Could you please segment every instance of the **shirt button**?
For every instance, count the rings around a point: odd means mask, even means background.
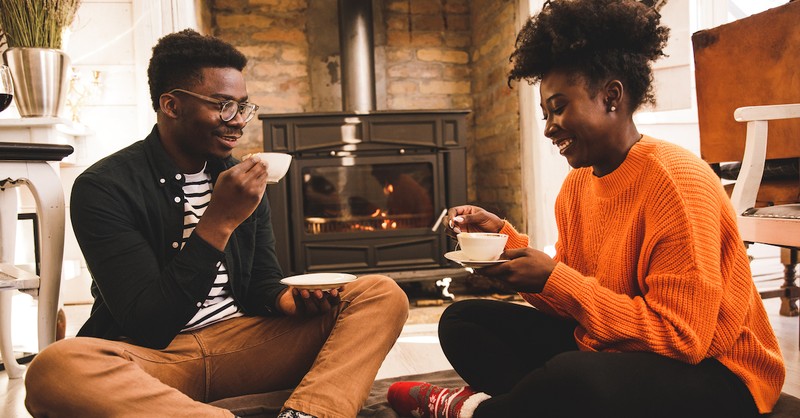
[[[175,203],[179,203],[181,202],[181,198],[179,197],[175,197],[174,200]]]
[[[200,302],[199,302],[195,305],[199,308],[202,307],[202,303]]]
[[[172,245],[172,247],[177,249],[179,247],[179,243],[177,242],[173,242]]]
[[[181,174],[176,174],[175,177],[176,180],[181,180]]]
[[[159,183],[161,184],[165,184],[166,180],[164,178],[160,178],[162,179],[159,179]]]

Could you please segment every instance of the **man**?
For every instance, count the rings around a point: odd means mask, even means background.
[[[239,163],[230,156],[244,127],[259,107],[249,102],[242,71],[247,60],[239,51],[221,40],[186,30],[163,37],[154,48],[148,71],[151,96],[158,122],[148,137],[96,163],[76,179],[71,198],[72,225],[93,277],[94,304],[91,315],[76,337],[57,342],[41,352],[28,369],[26,406],[33,416],[59,417],[160,416],[168,417],[231,416],[230,412],[206,404],[217,399],[295,387],[279,417],[355,417],[366,397],[380,365],[399,334],[408,314],[408,300],[393,280],[383,276],[366,276],[330,292],[299,290],[279,284],[282,275],[276,258],[269,206],[265,193],[268,166],[254,157]]]

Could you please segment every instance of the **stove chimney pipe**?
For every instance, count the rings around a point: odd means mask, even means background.
[[[341,78],[342,86],[342,101],[343,111],[366,112],[376,110],[375,76],[374,69],[374,44],[373,33],[372,0],[338,0]]]

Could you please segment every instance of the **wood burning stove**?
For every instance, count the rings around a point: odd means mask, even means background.
[[[347,112],[261,115],[265,151],[291,153],[294,158],[286,177],[280,183],[268,186],[278,256],[285,275],[322,271],[335,271],[359,273],[439,269],[451,266],[442,254],[452,249],[441,227],[432,229],[444,208],[466,203],[465,120],[468,111],[374,111],[367,113]]]
[[[284,180],[267,188],[276,240],[276,251],[285,275],[324,271],[361,273],[372,272],[394,272],[390,275],[399,282],[441,278],[444,296],[452,298],[447,289],[448,278],[466,274],[464,269],[455,268],[442,256],[452,245],[445,236],[443,227],[433,228],[443,209],[466,203],[466,110],[441,111],[376,111],[376,102],[372,24],[372,1],[338,0],[343,112],[261,115],[265,151],[290,153],[295,158]]]

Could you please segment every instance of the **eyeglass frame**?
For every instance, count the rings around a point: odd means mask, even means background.
[[[245,118],[244,122],[247,123],[254,117],[256,112],[260,107],[256,104],[248,102],[240,103],[238,101],[230,99],[226,100],[220,100],[183,89],[179,88],[175,88],[167,92],[166,94],[172,94],[175,92],[181,92],[210,103],[220,105],[219,112],[220,117],[223,122],[228,122],[234,119],[237,114],[242,114],[243,109],[252,109],[251,113]],[[235,103],[237,105],[236,112],[234,112],[230,118],[225,119],[222,114],[224,108],[231,103]]]

